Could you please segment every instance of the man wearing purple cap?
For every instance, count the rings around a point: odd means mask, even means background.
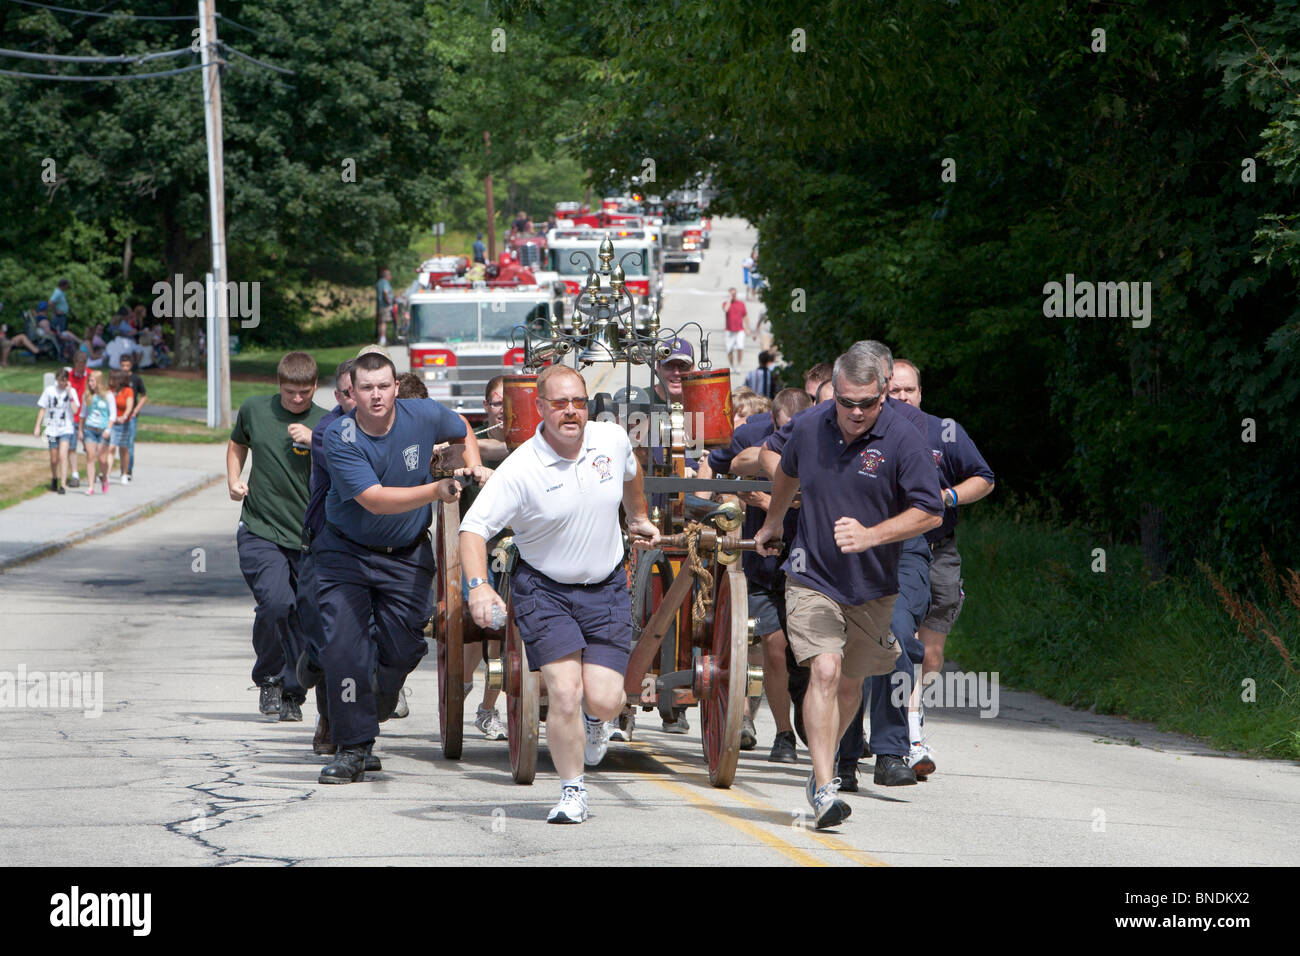
[[[654,391],[658,402],[681,402],[683,397],[682,376],[694,368],[694,358],[693,347],[684,338],[674,338],[669,344],[671,353],[656,365],[659,375],[654,384]]]

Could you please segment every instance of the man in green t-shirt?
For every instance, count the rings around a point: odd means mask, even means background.
[[[277,370],[279,393],[247,399],[239,410],[227,450],[227,475],[230,498],[243,504],[237,536],[240,569],[256,600],[253,641],[256,659],[251,677],[260,689],[259,710],[264,714],[278,713],[280,721],[301,721],[305,692],[296,679],[295,664],[307,641],[296,611],[297,574],[302,555],[302,527],[309,496],[311,431],[326,411],[312,403],[317,377],[317,363],[305,352],[290,352],[283,356]],[[240,478],[251,448],[254,457],[247,484]]]

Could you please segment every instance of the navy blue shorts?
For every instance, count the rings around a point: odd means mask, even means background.
[[[624,675],[632,646],[632,627],[629,592],[624,567],[620,565],[603,581],[593,585],[564,584],[551,579],[519,560],[513,573],[511,589],[515,622],[524,643],[530,670],[535,671],[576,651],[582,651],[582,663],[603,666]]]
[[[749,616],[756,620],[755,634],[764,636],[783,629],[783,622],[785,607],[785,595],[783,590],[777,591],[770,590],[754,583],[748,582],[748,604]]]

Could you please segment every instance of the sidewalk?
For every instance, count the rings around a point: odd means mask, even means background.
[[[63,548],[123,526],[225,476],[225,446],[213,444],[173,444],[137,443],[135,473],[131,485],[122,485],[115,475],[107,494],[85,495],[85,472],[80,489],[69,488],[66,495],[47,493],[0,511],[0,573],[17,564],[46,556]],[[0,444],[46,449],[45,439],[17,433],[1,432]]]

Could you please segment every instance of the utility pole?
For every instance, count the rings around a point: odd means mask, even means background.
[[[484,135],[485,143],[485,153],[488,163],[488,173],[485,180],[486,204],[488,239],[488,262],[496,262],[493,189],[490,160],[490,132],[485,131]]]
[[[198,0],[206,137],[207,142],[212,270],[214,295],[209,295],[206,311],[209,316],[208,348],[210,356],[216,351],[217,361],[207,363],[219,376],[218,389],[209,384],[208,427],[218,425],[225,430],[231,428],[231,403],[226,249],[224,214],[223,134],[219,67],[222,61],[216,54],[217,37],[214,0]]]

